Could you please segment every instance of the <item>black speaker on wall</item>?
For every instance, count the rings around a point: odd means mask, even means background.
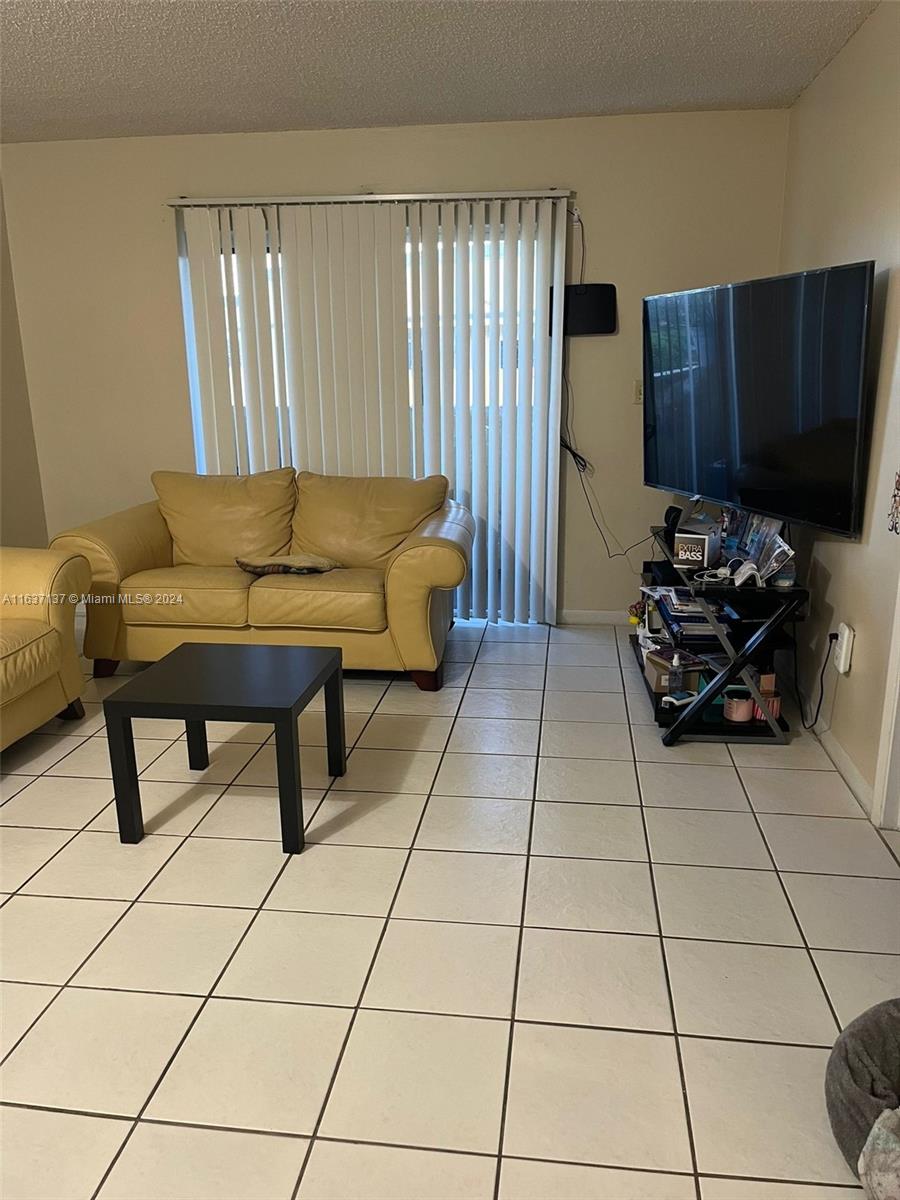
[[[617,333],[617,301],[615,284],[570,284],[565,286],[563,328],[565,336],[607,335]]]

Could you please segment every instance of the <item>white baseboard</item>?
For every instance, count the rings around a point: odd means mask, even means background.
[[[627,623],[628,618],[625,610],[586,610],[562,609],[560,615],[559,624],[582,625],[617,625]]]
[[[874,792],[872,787],[862,776],[845,750],[829,729],[816,733],[822,745],[852,792],[867,813],[871,816],[874,803]]]

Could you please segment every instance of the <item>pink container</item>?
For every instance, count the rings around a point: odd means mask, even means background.
[[[742,688],[730,688],[725,691],[724,702],[724,716],[726,720],[737,723],[749,722],[753,716],[754,702],[748,689]]]
[[[773,717],[778,718],[781,712],[781,697],[777,694],[772,694],[762,693],[764,699]],[[753,720],[765,720],[765,717],[759,705],[753,703]]]

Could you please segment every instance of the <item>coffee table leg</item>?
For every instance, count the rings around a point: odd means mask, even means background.
[[[187,739],[189,766],[191,770],[205,770],[209,765],[209,760],[205,721],[185,721]]]
[[[304,846],[303,816],[299,742],[297,720],[291,713],[275,722],[276,760],[283,847],[284,853],[300,853]]]
[[[120,841],[127,844],[141,842],[144,833],[131,722],[130,718],[119,718],[106,715],[107,735],[112,773]]]
[[[329,776],[343,776],[346,771],[346,753],[342,674],[342,669],[339,664],[324,686],[326,722],[326,734]]]

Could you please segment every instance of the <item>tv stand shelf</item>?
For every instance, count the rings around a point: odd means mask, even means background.
[[[631,644],[652,702],[657,723],[663,728],[662,743],[670,747],[680,741],[726,741],[750,743],[786,743],[790,727],[783,717],[774,717],[749,668],[785,641],[785,624],[797,619],[809,600],[809,590],[799,587],[737,587],[730,583],[695,582],[690,574],[676,567],[662,527],[652,527],[655,542],[679,580],[678,586],[688,589],[712,628],[719,653],[727,661],[694,699],[683,707],[671,709],[661,706],[661,696],[654,693],[643,672],[643,655],[638,638],[632,634]],[[764,715],[764,720],[734,722],[712,717],[712,706],[729,685],[739,681],[743,683]],[[708,653],[712,638],[702,648],[677,636],[671,623],[663,621],[665,635],[670,642],[692,648],[699,654]],[[725,603],[737,618],[722,619],[709,601]]]

